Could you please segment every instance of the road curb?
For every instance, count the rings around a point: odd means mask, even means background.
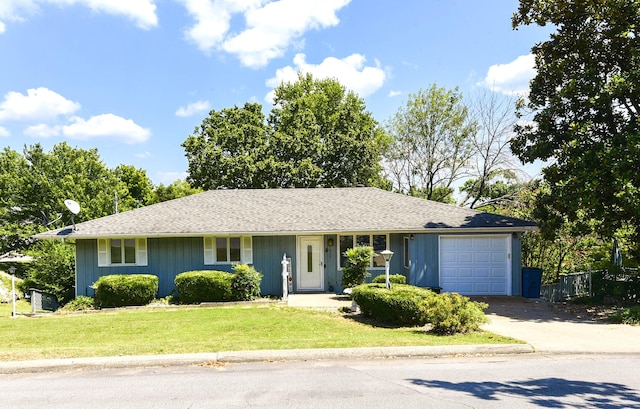
[[[480,345],[434,346],[380,347],[329,349],[267,350],[208,353],[107,357],[56,359],[24,361],[0,362],[0,374],[47,372],[92,369],[158,367],[200,365],[212,364],[286,361],[392,358],[413,358],[420,357],[427,358],[461,356],[479,356],[525,354],[535,352],[533,346],[526,344],[482,344]]]

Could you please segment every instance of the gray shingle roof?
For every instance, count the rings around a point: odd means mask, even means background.
[[[523,231],[535,228],[534,223],[522,220],[425,200],[373,188],[318,188],[306,189],[214,190],[77,224],[77,230],[73,232],[70,227],[38,234],[35,238],[89,238],[123,236],[151,237],[238,234],[260,235],[383,231],[411,233],[445,231]]]

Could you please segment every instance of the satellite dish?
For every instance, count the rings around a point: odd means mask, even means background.
[[[80,206],[76,201],[69,199],[68,199],[64,201],[64,203],[67,208],[73,215],[77,215],[80,211]]]
[[[73,231],[77,230],[75,225],[74,216],[78,214],[80,211],[80,206],[76,201],[69,199],[65,199],[64,203],[68,210],[72,213],[71,220],[71,221],[73,225]]]

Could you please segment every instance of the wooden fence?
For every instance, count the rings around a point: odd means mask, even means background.
[[[550,302],[557,302],[564,299],[577,296],[591,296],[593,291],[592,286],[592,271],[591,271],[568,274],[561,274],[559,283],[547,284],[541,286],[541,297]]]

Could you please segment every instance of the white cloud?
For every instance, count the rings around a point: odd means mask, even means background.
[[[121,141],[128,144],[142,143],[148,140],[151,134],[150,130],[143,128],[130,119],[126,119],[109,113],[94,116],[86,120],[79,117],[75,117],[71,118],[71,124],[62,127],[63,134],[71,139],[88,140],[96,138],[109,138]]]
[[[80,104],[67,99],[59,94],[46,88],[41,87],[34,89],[27,89],[27,95],[12,91],[5,94],[4,100],[0,105],[0,121],[39,121],[52,119],[60,115],[69,115],[80,109]]]
[[[28,136],[33,137],[48,138],[60,135],[62,129],[61,126],[55,125],[41,124],[30,126],[25,129],[24,134]]]
[[[158,22],[156,11],[155,0],[0,0],[0,34],[6,30],[5,21],[23,21],[32,15],[40,11],[39,5],[52,4],[62,7],[66,6],[81,5],[89,8],[96,13],[103,13],[115,15],[122,15],[134,21],[139,28],[148,29],[157,26]]]
[[[402,94],[402,92],[400,91],[391,90],[388,95],[388,97],[394,97],[398,96]]]
[[[386,78],[386,74],[376,61],[376,66],[365,66],[366,58],[359,54],[353,54],[343,59],[339,59],[332,57],[328,57],[321,63],[316,65],[307,63],[306,58],[304,54],[297,54],[293,59],[294,66],[287,66],[276,71],[275,77],[269,79],[266,83],[267,86],[274,88],[285,82],[295,82],[298,77],[298,72],[307,73],[311,73],[316,79],[331,78],[336,78],[342,85],[363,97],[373,94],[383,85]],[[273,90],[264,98],[269,103],[273,102]]]
[[[209,101],[200,100],[196,102],[190,103],[185,107],[180,107],[175,113],[176,116],[183,117],[188,117],[197,114],[209,111],[211,107]]]
[[[229,31],[232,14],[242,13],[251,8],[259,7],[263,2],[262,0],[179,0],[185,7],[189,13],[196,21],[194,25],[185,31],[185,36],[192,41],[204,52],[208,52],[217,47],[224,41],[226,33]]]
[[[509,95],[524,95],[528,93],[529,87],[529,81],[536,75],[535,66],[535,59],[532,53],[518,57],[512,62],[505,64],[499,64],[493,65],[489,68],[485,79],[478,84],[488,88],[495,92],[498,92]]]
[[[183,180],[187,178],[188,174],[187,172],[163,172],[161,171],[156,173],[160,182],[161,183],[165,184],[169,184],[177,180]]]
[[[339,21],[336,12],[348,4],[351,0],[281,0],[268,3],[263,7],[249,9],[245,14],[247,29],[225,41],[222,47],[226,52],[237,55],[244,65],[255,68],[264,67],[270,60],[282,56],[291,42],[297,39],[310,29],[319,29],[337,25]]]
[[[10,136],[10,132],[5,128],[0,126],[0,137],[8,137]]]
[[[150,152],[146,151],[144,152],[135,154],[134,156],[138,158],[144,159],[152,156]]]
[[[180,0],[197,22],[185,32],[186,37],[197,45],[202,51],[209,52],[214,49],[220,49],[237,56],[244,65],[255,68],[264,67],[270,60],[282,56],[291,43],[298,43],[305,32],[312,29],[319,29],[337,25],[339,21],[336,12],[347,5],[351,0],[278,0],[274,1],[262,0]],[[231,20],[234,14],[243,13],[246,24],[245,29],[237,34],[229,34]]]

